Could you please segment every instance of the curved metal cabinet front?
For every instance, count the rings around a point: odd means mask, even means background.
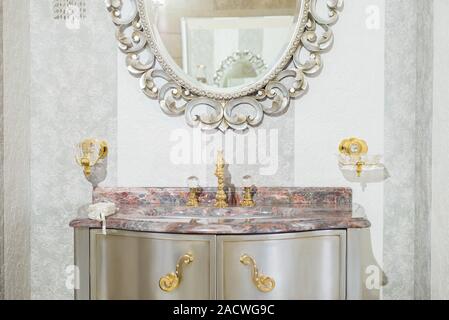
[[[90,240],[91,299],[178,299],[182,300],[211,299],[216,299],[215,278],[215,236],[198,236],[157,234],[109,230],[106,236],[98,230],[91,230]],[[192,257],[186,264],[185,257]]]
[[[217,259],[218,275],[217,286],[219,299],[230,300],[281,299],[320,299],[337,300],[346,298],[346,231],[341,230],[333,231],[319,231],[279,235],[223,236],[217,237]],[[248,256],[250,263],[241,263],[248,261]]]
[[[78,264],[85,260],[90,260],[83,269],[83,275],[90,268],[90,299],[178,299],[182,300],[209,299],[235,300],[280,299],[346,299],[346,230],[318,231],[285,234],[228,236],[164,234],[110,230],[106,236],[99,230],[79,233],[77,238],[90,242],[90,250],[78,244]],[[84,251],[89,251],[86,258],[80,259]],[[86,281],[82,281],[83,289],[80,293],[85,292]],[[79,293],[78,298],[89,298]]]

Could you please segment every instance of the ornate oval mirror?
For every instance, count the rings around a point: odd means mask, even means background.
[[[284,114],[292,100],[307,91],[306,77],[317,74],[322,68],[321,55],[332,47],[333,35],[330,28],[338,19],[338,11],[343,7],[343,0],[106,0],[107,7],[117,28],[117,38],[121,50],[127,55],[126,60],[129,72],[140,78],[141,89],[149,97],[158,100],[163,111],[169,115],[184,115],[189,126],[198,126],[205,130],[244,130],[251,126],[259,126],[265,115],[274,116]]]

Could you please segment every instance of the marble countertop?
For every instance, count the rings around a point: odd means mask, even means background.
[[[369,221],[362,216],[358,217],[349,208],[287,207],[271,207],[265,206],[250,208],[229,208],[225,209],[205,208],[170,207],[156,207],[136,205],[121,205],[117,214],[108,218],[106,224],[107,228],[123,230],[168,233],[199,234],[250,234],[295,232],[315,230],[358,228],[366,228],[370,226]],[[101,223],[85,218],[72,220],[70,226],[77,228],[101,228]],[[85,208],[81,208],[81,215],[86,216]]]
[[[160,188],[114,189],[95,189],[93,198],[94,202],[109,201],[115,202],[119,210],[115,215],[108,217],[106,224],[108,229],[166,233],[197,234],[259,234],[280,233],[335,229],[364,228],[370,227],[370,223],[366,218],[361,207],[352,204],[352,193],[350,189],[336,188],[266,188],[259,190],[257,200],[258,206],[251,208],[244,208],[235,206],[224,209],[213,208],[211,201],[214,190],[210,189],[204,191],[202,206],[198,208],[192,208],[186,207],[184,201],[188,190],[180,188]],[[101,223],[87,218],[86,205],[79,210],[79,217],[69,224],[75,228],[101,228]],[[236,195],[241,194],[238,189]]]

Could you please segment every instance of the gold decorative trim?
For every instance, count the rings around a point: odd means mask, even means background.
[[[178,262],[176,266],[176,271],[168,274],[165,276],[160,278],[159,285],[160,289],[165,292],[171,292],[178,288],[181,282],[182,278],[182,269],[183,265],[187,265],[192,263],[194,260],[193,256],[191,253],[187,253],[179,258]]]
[[[250,266],[252,269],[252,280],[254,284],[258,290],[264,293],[268,293],[274,290],[275,286],[276,286],[275,281],[274,279],[268,276],[259,273],[255,259],[246,254],[245,254],[241,256],[240,261],[243,265]]]
[[[185,115],[188,125],[206,130],[220,130],[224,132],[228,128],[241,131],[261,124],[265,115],[276,116],[284,114],[290,105],[290,101],[303,95],[308,89],[307,77],[317,75],[322,67],[321,54],[328,51],[333,43],[333,34],[330,27],[338,21],[339,12],[343,7],[343,0],[327,0],[328,18],[320,17],[316,11],[317,2],[326,0],[302,0],[298,22],[295,32],[282,58],[262,79],[250,85],[227,92],[222,89],[201,87],[196,84],[162,52],[164,48],[159,45],[157,34],[146,15],[145,0],[106,0],[106,5],[117,28],[116,37],[119,43],[119,47],[126,55],[126,62],[130,73],[139,77],[141,90],[150,98],[157,99],[163,112],[171,116]],[[127,18],[121,15],[124,2],[131,7],[131,13]],[[207,106],[212,112],[200,112],[198,106]],[[247,111],[236,111],[236,106],[245,106]],[[163,80],[164,84],[159,86],[156,80]],[[307,57],[304,61],[304,51]]]

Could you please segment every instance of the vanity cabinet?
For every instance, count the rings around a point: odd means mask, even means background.
[[[77,265],[80,269],[80,287],[77,291],[77,299],[185,299],[189,300],[202,299],[244,300],[267,299],[346,299],[346,230],[319,231],[269,235],[248,235],[236,236],[163,234],[143,232],[108,230],[108,234],[104,235],[97,229],[76,229],[75,236]]]
[[[295,300],[299,299],[316,300],[322,299],[331,300],[345,299],[346,257],[346,231],[336,230],[334,231],[322,231],[277,235],[228,236],[218,237],[217,241],[218,298],[228,300],[257,299]]]
[[[170,235],[108,230],[108,235],[104,235],[98,230],[91,230],[90,253],[91,286],[90,295],[92,299],[149,299],[153,300],[172,299],[197,299],[206,300],[215,298],[215,264],[210,262],[215,261],[215,236],[198,236]]]

